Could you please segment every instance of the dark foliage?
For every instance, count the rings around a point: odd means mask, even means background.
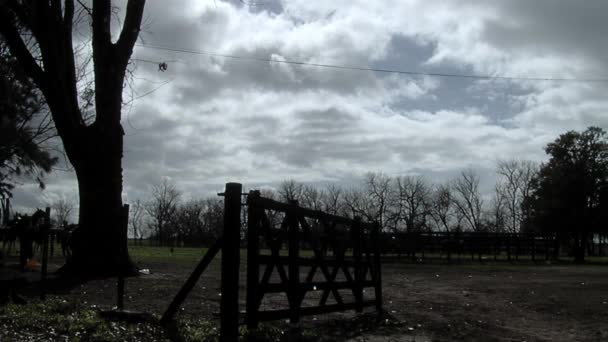
[[[529,204],[532,209],[535,223],[540,230],[546,232],[557,232],[563,242],[569,241],[572,243],[574,255],[578,261],[583,261],[586,245],[593,233],[605,233],[606,219],[606,211],[608,204],[608,136],[603,129],[596,127],[591,127],[583,132],[570,131],[561,135],[545,149],[550,158],[548,162],[542,165],[540,170],[534,181],[534,192]]]
[[[39,182],[40,186],[44,187],[42,180],[44,174],[50,172],[52,167],[58,161],[44,147],[44,143],[53,136],[54,131],[46,112],[44,99],[29,78],[23,73],[15,59],[10,56],[4,42],[0,41],[0,197],[10,197],[13,186],[12,177],[24,175],[34,177]]]

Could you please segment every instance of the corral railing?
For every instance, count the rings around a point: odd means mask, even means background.
[[[297,202],[283,203],[261,197],[259,191],[251,191],[247,198],[247,282],[246,321],[248,328],[255,328],[260,321],[288,318],[293,323],[297,323],[301,316],[348,310],[362,311],[365,306],[375,306],[380,311],[382,306],[380,252],[379,247],[379,226],[356,219],[350,219],[300,207]],[[264,296],[283,293],[287,296],[286,308],[260,309]],[[372,288],[373,298],[365,298],[365,288]],[[308,304],[303,300],[309,296]]]
[[[381,242],[383,254],[401,256],[405,255],[415,258],[428,256],[444,258],[449,261],[456,257],[460,258],[467,257],[480,260],[490,258],[504,260],[517,260],[521,257],[525,256],[534,261],[553,258],[559,249],[555,234],[501,233],[479,232],[413,232],[411,233],[382,233]]]

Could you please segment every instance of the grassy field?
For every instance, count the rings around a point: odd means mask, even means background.
[[[172,249],[166,246],[160,247],[154,246],[129,244],[130,257],[137,262],[159,261],[183,263],[195,263],[199,261],[206,252],[208,248],[204,247],[181,247]],[[433,263],[443,263],[447,262],[446,255],[428,253],[424,255],[420,254],[416,256],[414,262]],[[452,262],[461,262],[474,264],[479,262],[476,254],[472,259],[470,254],[462,255],[452,254]],[[608,265],[608,256],[599,257],[597,256],[589,256],[585,258],[587,264],[603,264]],[[395,255],[385,256],[385,261],[412,262],[413,258],[403,255],[398,257]],[[517,260],[512,256],[512,263],[520,263],[533,262],[531,255],[522,255]],[[574,262],[574,258],[565,256],[561,256],[558,262],[565,264],[570,264]],[[482,263],[491,263],[495,262],[493,255],[482,255]],[[497,262],[502,263],[509,262],[507,254],[503,253],[497,257]],[[301,250],[300,255],[304,257],[310,257],[314,255],[311,250]],[[241,253],[242,260],[246,260],[246,250],[242,248]],[[541,263],[545,261],[543,256],[537,256],[536,262]],[[281,255],[287,255],[287,250],[281,250]],[[267,249],[261,252],[265,254],[271,254]],[[221,251],[217,256],[221,259]]]

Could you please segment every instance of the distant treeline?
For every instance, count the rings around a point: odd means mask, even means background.
[[[302,206],[336,215],[351,217],[357,216],[371,222],[378,222],[384,232],[402,233],[429,232],[474,232],[554,234],[561,245],[569,246],[573,255],[582,260],[589,242],[608,233],[608,145],[606,134],[602,129],[591,127],[583,132],[566,132],[544,148],[551,159],[542,165],[530,161],[512,160],[498,162],[496,169],[498,180],[491,194],[482,194],[479,189],[480,177],[473,169],[466,169],[455,178],[439,183],[434,183],[424,176],[414,175],[391,177],[381,172],[369,173],[364,176],[360,184],[348,187],[329,184],[320,187],[289,180],[284,181],[275,189],[262,189],[261,196],[285,202],[295,200]],[[131,205],[130,236],[136,238],[145,236],[165,245],[195,245],[208,244],[222,233],[223,205],[220,197],[182,201],[182,195],[172,183],[166,180],[152,188],[150,200],[146,202],[137,201]]]

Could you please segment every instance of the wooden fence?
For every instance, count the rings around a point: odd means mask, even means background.
[[[296,201],[288,204],[261,197],[258,191],[251,191],[247,198],[247,285],[245,321],[249,329],[255,329],[260,321],[289,318],[292,323],[298,323],[301,316],[353,309],[360,313],[365,306],[374,306],[380,311],[382,306],[381,275],[379,242],[379,226],[361,222],[360,219],[349,219],[299,207]],[[161,319],[163,325],[172,321],[179,308],[207,267],[220,250],[222,254],[221,264],[220,341],[234,341],[238,340],[239,310],[239,271],[241,240],[242,186],[238,183],[227,183],[224,198],[224,235],[210,248],[172,301]],[[260,309],[264,295],[283,293],[287,296],[287,308],[270,310]],[[306,294],[319,290],[320,296],[317,306],[304,305]],[[365,299],[364,288],[373,288],[373,299]],[[340,291],[349,291],[353,300],[348,301]],[[300,255],[301,248],[306,248],[309,256]],[[340,270],[345,280],[337,280]],[[328,303],[331,294],[335,304]],[[273,278],[273,269],[279,275]],[[260,268],[264,269],[260,279]],[[302,279],[301,272],[307,276]]]
[[[450,261],[455,258],[469,257],[480,261],[484,259],[505,260],[512,261],[524,256],[534,261],[545,260],[555,257],[558,250],[557,241],[554,234],[538,235],[540,234],[474,232],[459,232],[455,233],[441,232],[421,232],[419,233],[383,233],[381,239],[382,250],[384,255],[401,256],[405,255],[413,258],[438,257]]]
[[[365,306],[375,306],[380,311],[382,306],[380,254],[378,240],[380,226],[363,222],[359,219],[350,219],[300,207],[296,200],[287,204],[261,197],[259,191],[251,191],[247,198],[247,282],[246,321],[248,328],[255,328],[260,321],[288,318],[293,323],[297,323],[301,316],[348,310],[353,309],[360,313]],[[287,296],[287,308],[267,310],[260,310],[261,303],[265,295],[283,293]],[[317,305],[310,306],[303,303],[306,296],[317,291]],[[374,299],[364,299],[364,288],[373,288]],[[352,300],[347,300],[342,291],[352,292]],[[333,298],[334,304],[329,304],[330,294]],[[260,266],[264,270],[260,279]],[[339,272],[343,279],[339,280]],[[273,272],[278,275],[273,278]]]

